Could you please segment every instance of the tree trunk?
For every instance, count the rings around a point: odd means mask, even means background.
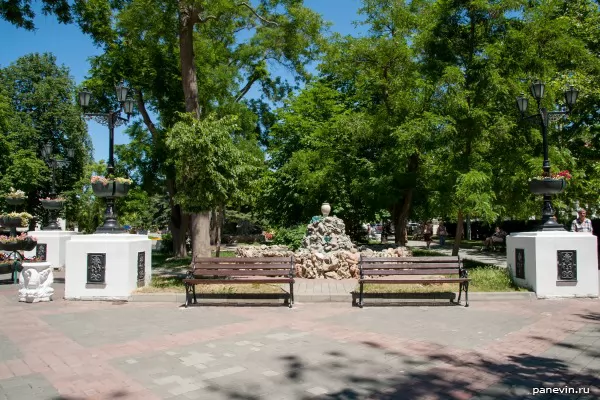
[[[457,222],[457,226],[454,243],[452,253],[453,257],[458,255],[462,237],[463,233],[463,227],[464,217],[462,211],[459,211],[458,214]]]
[[[211,246],[216,245],[217,241],[218,231],[218,226],[219,220],[218,216],[220,211],[216,208],[214,208],[210,213],[210,242]]]
[[[217,216],[218,220],[216,224],[216,257],[220,257],[221,243],[221,236],[222,228],[224,221],[224,213],[225,207],[221,206],[219,209]]]
[[[198,21],[199,9],[194,8],[194,2],[189,2],[185,0],[179,0],[179,43],[182,84],[185,100],[186,111],[192,114],[195,118],[200,119],[201,115],[199,104],[197,79],[194,50],[194,26]],[[195,214],[191,214],[191,223],[192,249],[193,256],[209,257],[211,253],[210,242],[210,211]]]
[[[171,218],[170,229],[173,241],[173,255],[176,257],[187,257],[186,239],[189,223],[189,215],[182,212],[180,207],[177,205],[171,209]]]
[[[191,214],[191,232],[192,254],[193,258],[198,257],[211,257],[210,234],[210,212],[202,212]]]
[[[406,192],[401,207],[399,203],[395,204],[394,206],[392,215],[395,226],[395,243],[402,246],[406,246],[407,238],[407,221],[412,201],[414,190],[413,188],[409,188]]]
[[[179,35],[180,63],[183,89],[185,100],[186,111],[193,114],[195,118],[200,119],[200,110],[198,98],[198,91],[197,80],[193,42],[194,25],[198,22],[198,14],[192,5],[188,4],[186,0],[179,0]]]
[[[169,226],[173,242],[173,255],[176,257],[187,257],[186,240],[186,236],[189,225],[189,215],[183,212],[178,204],[175,204],[175,183],[174,179],[167,179],[166,182],[167,190],[169,194],[169,200],[171,212],[171,217],[169,222]]]

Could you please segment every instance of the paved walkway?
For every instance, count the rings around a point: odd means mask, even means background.
[[[506,267],[506,255],[505,251],[494,252],[486,251],[482,251],[478,248],[474,249],[459,249],[459,256],[463,259],[469,259],[488,264],[497,265],[504,267]],[[438,251],[451,256],[452,248],[450,245],[440,246],[436,241],[430,245],[430,250]],[[426,243],[423,241],[413,241],[409,240],[407,244],[409,247],[426,249]]]
[[[469,307],[373,307],[361,309],[340,303],[320,304],[297,303],[292,310],[282,307],[198,307],[183,309],[171,303],[69,302],[59,299],[51,303],[25,304],[16,302],[16,285],[0,285],[0,400],[155,399],[261,400],[350,399],[582,399],[597,399],[600,394],[600,302],[596,300],[481,302]],[[589,391],[589,394],[533,395],[552,388],[565,391]]]

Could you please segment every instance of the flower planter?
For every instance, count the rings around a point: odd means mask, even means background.
[[[94,193],[97,197],[121,197],[125,196],[128,192],[130,184],[126,183],[122,183],[111,181],[109,181],[108,184],[104,185],[100,182],[96,182],[92,184],[92,188]]]
[[[6,274],[13,273],[14,271],[14,261],[9,261],[11,262],[4,262],[0,263],[0,274]]]
[[[63,208],[64,204],[64,200],[40,200],[41,204],[44,209],[51,210],[59,210]]]
[[[7,204],[12,205],[20,205],[24,203],[25,203],[26,199],[24,198],[12,198],[8,197],[4,200],[6,200]]]
[[[2,217],[1,220],[2,225],[6,227],[21,227],[22,225],[22,218],[20,217]]]
[[[130,184],[128,183],[123,183],[115,182],[115,197],[122,197],[126,196],[129,190]]]
[[[534,179],[529,182],[529,187],[530,191],[534,194],[541,195],[547,195],[560,193],[566,188],[567,184],[566,179],[558,179],[546,178],[544,179]]]
[[[25,239],[27,240],[22,240],[11,242],[0,242],[0,250],[9,251],[20,251],[18,250],[31,251],[36,247],[37,241],[30,238]]]

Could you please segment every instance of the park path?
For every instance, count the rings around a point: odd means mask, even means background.
[[[469,259],[481,262],[486,264],[497,265],[502,267],[506,267],[506,254],[504,250],[496,252],[486,252],[482,251],[478,248],[472,249],[465,249],[461,248],[459,251],[459,255],[461,259]],[[435,242],[430,245],[430,250],[438,251],[447,255],[451,255],[452,251],[452,247],[448,245],[442,246]],[[409,240],[407,244],[409,247],[427,249],[425,241],[417,241]]]

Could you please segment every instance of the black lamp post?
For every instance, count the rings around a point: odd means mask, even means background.
[[[550,183],[550,165],[548,151],[548,147],[547,132],[549,123],[569,114],[576,102],[579,92],[571,85],[565,91],[565,101],[567,108],[560,111],[549,111],[545,108],[541,106],[541,101],[544,95],[545,89],[545,84],[538,80],[531,84],[530,90],[537,104],[537,113],[526,117],[525,115],[528,105],[528,100],[523,93],[517,97],[517,107],[521,114],[522,118],[539,123],[542,129],[543,147],[543,175]],[[543,194],[542,220],[541,224],[538,228],[539,231],[563,231],[564,229],[553,217],[555,213],[551,200],[551,195],[555,193],[559,193],[565,188],[562,186],[553,188],[548,185],[545,189],[535,190],[530,184],[530,189],[537,194]]]
[[[74,150],[70,148],[66,149],[67,159],[59,159],[53,156],[53,146],[49,141],[41,149],[42,156],[51,168],[52,172],[52,182],[51,191],[48,197],[52,200],[56,199],[57,194],[56,189],[56,176],[55,172],[56,168],[61,168],[66,166],[70,163],[68,159],[72,159],[74,156]],[[42,206],[49,211],[50,220],[48,226],[41,228],[44,230],[59,230],[61,229],[57,221],[57,213],[63,206],[62,201],[54,201],[42,200]]]
[[[84,116],[89,119],[93,119],[97,122],[103,124],[108,125],[109,131],[109,158],[107,168],[107,177],[114,177],[114,127],[122,125],[128,122],[134,106],[134,100],[127,96],[129,90],[122,82],[115,86],[116,95],[121,107],[116,110],[112,110],[107,113],[84,113]],[[117,214],[115,208],[115,195],[106,197],[106,207],[104,224],[97,229],[95,233],[121,233],[125,230],[117,223]],[[85,87],[79,94],[79,102],[82,107],[88,107],[91,97],[91,93]],[[121,117],[121,111],[125,112],[127,118]]]
[[[53,157],[53,153],[52,144],[48,142],[42,148],[42,155],[47,161],[52,170],[52,183],[50,195],[50,199],[55,199],[57,194],[56,191],[56,187],[55,168],[61,168],[69,164],[68,160],[74,158],[74,150],[70,148],[66,149],[68,159],[56,159],[58,158]]]

